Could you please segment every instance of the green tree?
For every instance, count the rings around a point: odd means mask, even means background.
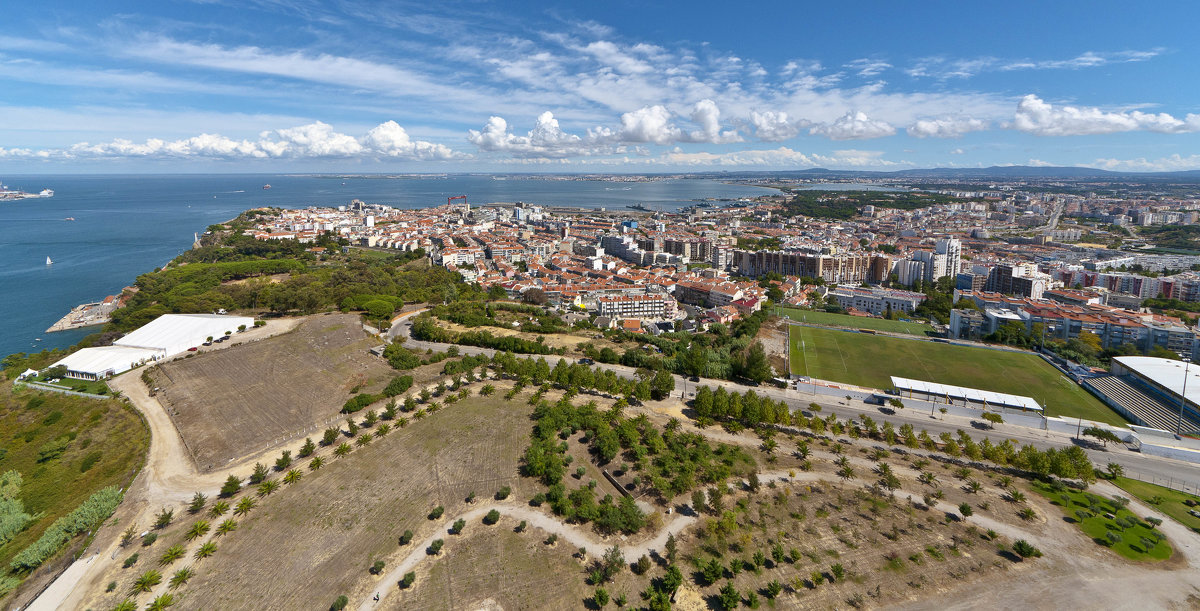
[[[722,608],[727,611],[731,611],[740,606],[741,600],[741,594],[731,582],[728,582],[719,592],[718,598]]]

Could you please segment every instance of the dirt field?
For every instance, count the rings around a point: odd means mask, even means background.
[[[442,504],[448,517],[466,508],[465,497],[473,491],[485,499],[507,484],[515,498],[528,499],[536,482],[517,476],[517,461],[528,440],[530,406],[493,397],[477,398],[448,406],[340,459],[263,499],[213,558],[200,563],[181,609],[295,609],[327,606],[340,593],[358,600],[365,596],[367,569],[374,560],[404,552],[396,542],[405,529],[413,530],[418,540],[436,527],[426,516],[435,505]]]
[[[564,544],[548,547],[542,542],[545,537],[535,532],[514,533],[512,520],[502,520],[498,525],[486,527],[477,522],[467,525],[476,532],[465,544],[423,567],[413,588],[390,597],[383,609],[451,610],[456,609],[506,610],[513,609],[580,609],[583,600],[591,595],[591,589],[583,583],[584,569],[572,556],[574,549]]]
[[[711,440],[744,445],[764,467],[759,492],[731,491],[724,496],[723,511],[691,517],[677,511],[666,519],[678,539],[684,580],[675,608],[718,609],[718,589],[731,582],[748,606],[750,592],[768,608],[912,607],[978,608],[981,599],[1009,607],[1177,608],[1200,581],[1200,538],[1170,520],[1161,526],[1178,554],[1160,563],[1130,563],[1095,543],[1018,477],[1011,482],[1026,492],[1026,502],[1006,500],[1004,474],[981,465],[966,466],[919,449],[875,454],[881,444],[864,440],[837,445],[808,435],[777,434],[778,449],[769,457],[751,432],[732,434],[713,426],[703,431]],[[629,562],[649,550],[663,550],[665,530],[651,541],[599,539],[588,525],[570,525],[523,501],[543,489],[539,482],[518,476],[517,465],[530,431],[528,391],[505,402],[506,382],[495,382],[498,393],[488,398],[476,396],[444,407],[397,430],[312,473],[302,467],[303,479],[261,499],[235,532],[219,540],[216,555],[201,561],[181,560],[161,569],[165,577],[189,563],[196,572],[175,606],[186,609],[325,608],[339,593],[349,596],[352,608],[372,610],[371,593],[384,591],[383,609],[524,609],[595,608],[585,578],[599,552],[619,540]],[[85,601],[93,608],[109,608],[126,595],[136,576],[153,567],[166,547],[180,543],[191,553],[204,539],[186,543],[184,533],[197,518],[176,507],[177,520],[134,568],[110,571],[118,590]],[[643,603],[637,594],[665,572],[659,562],[644,576],[622,571],[608,593],[625,593],[633,607]],[[877,462],[888,464],[900,480],[895,495],[874,495],[864,487],[879,481]],[[1021,537],[1044,551],[1046,557],[1020,562],[1005,548]],[[628,409],[664,423],[674,403]],[[724,568],[716,584],[705,581],[698,563],[716,558]],[[855,474],[844,482],[834,474],[839,449]],[[417,575],[414,588],[396,592],[396,579],[410,569]],[[486,527],[479,520],[491,505],[501,510],[501,523]],[[460,514],[468,519],[465,533],[451,536],[444,530]],[[734,558],[751,565],[758,551],[764,556],[760,569],[732,570]],[[446,540],[442,554],[429,557],[423,550],[435,537]],[[504,484],[513,487],[508,501],[490,501],[491,495]],[[588,462],[575,438],[568,443],[577,465]],[[377,559],[385,561],[384,577],[371,576],[366,569]],[[777,580],[783,589],[777,601],[767,602],[768,585]],[[975,513],[964,521],[957,517],[960,503],[970,503]],[[409,528],[414,542],[399,547],[397,537]],[[446,509],[437,521],[425,517],[436,504]],[[1118,490],[1101,482],[1092,489],[1109,496]],[[548,530],[561,536],[555,547],[544,545]],[[1026,506],[1035,509],[1035,518],[1024,520],[1017,513]],[[807,442],[811,464],[794,454]],[[529,520],[527,533],[512,532],[518,520]],[[587,560],[571,557],[578,546],[587,546]],[[771,547],[778,543],[788,555],[776,561]],[[918,473],[932,473],[936,481],[918,481]],[[1155,510],[1137,506],[1137,515],[1152,515]],[[480,497],[473,505],[464,501],[471,491]],[[972,479],[982,484],[977,492],[966,485]],[[590,464],[582,482],[595,476]],[[230,503],[254,495],[247,490]],[[921,498],[936,491],[937,501]]]
[[[561,333],[545,334],[527,333],[505,328],[491,326],[472,328],[439,319],[436,319],[439,325],[444,328],[458,333],[480,331],[486,331],[497,337],[513,336],[530,341],[536,341],[540,336],[547,346],[554,348],[564,347],[573,351],[578,345],[588,341],[595,341],[583,336]]]
[[[376,342],[363,332],[356,315],[327,315],[308,318],[293,331],[272,338],[165,364],[155,369],[156,386],[162,388],[157,397],[170,414],[199,470],[207,472],[336,416],[355,385],[367,392],[378,392],[395,373],[385,361],[367,352]]]

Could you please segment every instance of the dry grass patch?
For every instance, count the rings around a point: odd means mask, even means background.
[[[240,521],[238,531],[220,541],[221,548],[189,582],[187,596],[180,609],[310,608],[313,601],[331,601],[343,593],[360,600],[371,586],[368,569],[376,559],[394,560],[411,550],[398,546],[400,534],[411,529],[419,541],[440,524],[425,517],[434,506],[443,505],[447,516],[463,512],[466,498],[473,491],[483,500],[507,484],[516,498],[528,498],[534,484],[517,476],[517,461],[526,443],[531,407],[495,397],[475,397],[443,408],[365,447],[356,447],[348,457],[332,460],[319,471],[307,473],[301,481],[258,500],[258,507]]]
[[[169,363],[153,369],[154,384],[162,389],[157,396],[171,416],[200,471],[209,471],[271,445],[276,441],[335,417],[356,386],[364,392],[379,392],[395,373],[385,361],[367,352],[377,342],[363,331],[356,315],[338,315],[309,317],[293,331],[272,338]]]

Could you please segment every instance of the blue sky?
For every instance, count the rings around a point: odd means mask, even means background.
[[[1135,6],[1126,2],[886,3],[711,2],[661,3],[626,1],[542,3],[258,0],[166,0],[158,2],[27,2],[7,7],[0,42],[0,173],[298,171],[365,172],[647,172],[826,168],[895,170],[904,168],[1023,164],[1076,165],[1135,171],[1200,169],[1200,79],[1196,79],[1198,5],[1183,2]]]

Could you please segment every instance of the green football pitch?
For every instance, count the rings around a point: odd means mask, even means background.
[[[928,324],[924,323],[866,317],[853,316],[828,312],[784,307],[781,311],[782,315],[797,321],[817,325],[870,329],[887,332],[923,336],[933,332],[933,328]]]
[[[1123,418],[1036,355],[914,340],[829,329],[790,325],[790,366],[792,374],[880,389],[891,388],[890,376],[894,376],[1032,397],[1044,406],[1046,415],[1076,417],[1115,424],[1125,424]]]

